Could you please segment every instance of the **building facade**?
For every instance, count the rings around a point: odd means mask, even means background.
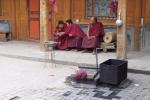
[[[12,33],[13,39],[18,40],[27,40],[38,41],[40,38],[40,0],[0,0],[0,20],[6,20],[9,22],[10,26],[10,30]],[[113,28],[109,30],[113,30],[115,26],[116,17],[110,12],[108,5],[105,3],[111,0],[55,0],[57,1],[58,11],[57,13],[53,12],[50,3],[48,6],[48,34],[50,39],[52,37],[52,33],[59,19],[60,20],[65,20],[69,18],[73,19],[73,21],[79,20],[82,23],[88,23],[89,21],[89,17],[92,16],[96,16],[98,17],[100,21],[102,21],[105,26],[110,26]],[[143,46],[149,44],[149,39],[145,38],[150,35],[145,34],[147,32],[143,31],[141,32],[141,28],[143,29],[147,29],[147,31],[149,31],[150,19],[150,10],[149,6],[150,4],[150,0],[127,0],[127,33],[129,49],[138,50]],[[143,34],[140,33],[144,32]]]

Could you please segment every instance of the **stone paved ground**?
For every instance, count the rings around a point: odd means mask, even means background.
[[[59,100],[150,100],[150,88],[149,81],[146,82],[145,80],[149,80],[149,76],[139,75],[129,74],[133,77],[129,77],[130,81],[131,79],[131,83],[126,83],[128,84],[127,87],[123,88],[118,88],[107,86],[100,86],[97,88],[93,85],[78,84],[77,87],[72,87],[68,86],[62,87],[56,88],[58,87],[52,88],[48,88],[41,90],[34,91],[35,94],[31,94],[30,96],[26,98],[27,97],[20,99],[23,100]],[[135,86],[135,84],[139,84],[139,86]],[[24,95],[24,91],[23,93],[18,93]],[[141,80],[141,78],[145,78],[143,79]],[[18,96],[22,97],[21,95]],[[143,83],[141,81],[144,81]]]
[[[15,41],[11,41],[9,42],[0,42],[0,56],[5,56],[13,58],[17,58],[29,60],[29,59],[36,60],[40,60],[42,61],[46,59],[49,59],[49,53],[47,52],[42,52],[40,51],[40,47],[38,43],[33,42]],[[54,58],[56,61],[60,61],[64,63],[70,62],[74,64],[74,65],[81,64],[88,64],[95,65],[95,55],[94,55],[91,53],[85,53],[70,51],[55,51],[55,56]],[[128,52],[128,56],[129,68],[132,69],[142,70],[146,70],[150,71],[150,61],[149,63],[150,55],[150,50],[143,50],[145,51],[138,52],[134,52],[132,51]],[[106,53],[101,52],[98,54],[99,62],[100,63],[104,61],[109,59],[113,59],[116,58],[116,54],[117,53],[113,52]]]
[[[55,66],[47,61],[41,61],[36,58],[42,58],[47,57],[47,53],[43,53],[39,51],[39,47],[35,44],[37,43],[19,42],[14,41],[10,43],[1,43],[0,48],[0,100],[150,100],[150,75],[142,74],[128,73],[128,79],[121,86],[117,87],[113,87],[109,85],[100,85],[99,87],[95,87],[95,85],[91,84],[82,84],[76,83],[72,81],[66,81],[66,79],[70,74],[74,73],[77,67],[72,65],[73,64],[67,65],[62,65],[60,64]],[[72,52],[65,52],[57,51],[56,53],[57,59],[64,60],[74,61],[78,62],[78,61],[82,62],[86,61],[90,63],[94,62],[93,54],[84,54]],[[147,52],[140,54],[136,53],[130,54],[129,59],[132,63],[131,62],[129,68],[136,68],[136,67],[140,69],[149,70],[149,55]],[[105,59],[115,54],[107,53],[109,54],[100,54],[99,57],[103,56]],[[66,55],[70,55],[67,59]],[[138,64],[143,66],[135,66]],[[89,59],[82,59],[87,57]],[[142,58],[136,58],[140,56]],[[71,59],[70,57],[75,57]],[[90,56],[92,58],[89,60]],[[77,55],[82,54],[79,56]]]
[[[0,57],[0,100],[150,100],[150,79],[149,75],[128,73],[128,80],[123,83],[120,87],[115,87],[107,85],[100,85],[99,87],[95,87],[95,85],[91,84],[82,84],[76,83],[72,81],[68,81],[66,84],[66,78],[77,69],[76,68],[75,66],[66,66],[60,65],[52,66],[51,64],[42,62],[36,62],[31,60],[29,61],[12,58],[4,57]]]

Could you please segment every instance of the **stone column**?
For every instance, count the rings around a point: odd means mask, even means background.
[[[40,43],[41,51],[46,51],[47,49],[47,48],[44,44],[47,40],[48,42],[48,0],[40,0]]]
[[[118,13],[119,13],[122,15],[120,16],[122,21],[123,21],[123,25],[120,27],[118,27],[117,36],[117,58],[120,59],[126,59],[127,57],[127,40],[126,25],[126,20],[127,6],[127,0],[118,0]]]
[[[140,42],[141,38],[140,40],[141,25],[141,23],[142,13],[141,15],[142,10],[142,6],[143,2],[142,4],[143,0],[135,0],[135,6],[133,7],[137,8],[135,10],[134,23],[134,28],[133,41],[133,50],[138,51],[140,51],[141,43],[140,44],[141,40]]]

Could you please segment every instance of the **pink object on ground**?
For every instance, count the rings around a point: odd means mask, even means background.
[[[87,77],[87,72],[85,70],[81,69],[80,69],[76,71],[75,76],[76,79],[86,79]]]

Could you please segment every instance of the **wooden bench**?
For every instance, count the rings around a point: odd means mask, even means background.
[[[10,25],[8,21],[9,20],[0,20],[0,41],[6,41],[11,40],[12,34],[10,31]]]
[[[101,43],[101,47],[103,50],[103,52],[107,52],[107,50],[111,50],[109,49],[114,50],[116,49],[116,43],[115,42],[111,43],[103,43],[105,42]]]
[[[11,32],[0,32],[0,41],[7,41],[11,40],[12,35]]]

